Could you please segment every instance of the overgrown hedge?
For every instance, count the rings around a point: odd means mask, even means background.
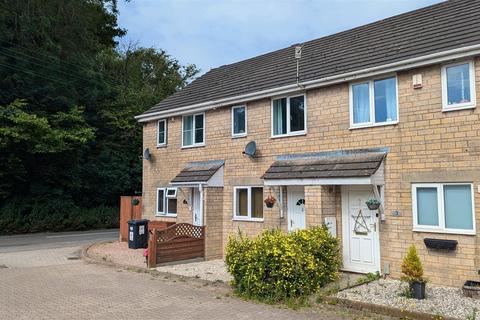
[[[10,201],[0,208],[0,234],[10,234],[21,233],[44,232],[70,231],[109,228],[119,227],[119,208],[102,206],[91,208],[82,208],[76,205],[72,202],[61,198],[33,202],[18,199]]]
[[[340,264],[339,244],[337,239],[331,236],[325,227],[315,227],[304,230],[299,230],[288,234],[277,230],[268,230],[252,240],[241,234],[229,238],[226,250],[226,262],[229,272],[234,276],[233,285],[238,294],[251,298],[267,301],[278,301],[305,296],[315,292],[321,287],[337,278]]]

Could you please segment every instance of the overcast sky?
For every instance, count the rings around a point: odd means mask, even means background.
[[[441,0],[285,0],[133,0],[129,2],[119,1],[120,14],[119,19],[120,26],[127,29],[129,33],[121,42],[136,41],[142,46],[164,49],[183,64],[194,63],[204,72],[212,68],[246,59],[264,53],[279,49],[298,43],[338,32],[398,14],[441,2]]]

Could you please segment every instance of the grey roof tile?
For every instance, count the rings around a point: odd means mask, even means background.
[[[399,15],[335,34],[303,43],[302,56],[300,63],[300,81],[308,81],[360,70],[462,47],[480,44],[480,0],[452,0]],[[293,84],[296,82],[296,61],[294,57],[294,46],[292,46],[249,59],[210,70],[181,90],[168,97],[144,113],[148,114],[236,96]]]

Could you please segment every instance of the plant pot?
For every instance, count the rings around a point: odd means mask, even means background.
[[[418,299],[420,300],[425,299],[425,290],[426,284],[427,283],[423,282],[414,281],[409,284],[412,297],[413,298]]]
[[[379,202],[378,204],[367,204],[367,206],[369,209],[370,210],[377,210],[380,206]]]
[[[266,207],[269,208],[273,208],[274,204],[275,203],[266,203]]]
[[[137,206],[140,202],[139,199],[134,198],[131,202],[133,206]]]
[[[471,280],[467,280],[469,281],[466,281],[462,288],[463,295],[474,299],[480,299],[480,282]]]

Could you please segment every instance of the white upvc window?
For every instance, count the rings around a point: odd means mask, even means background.
[[[475,219],[473,183],[432,183],[430,184],[412,184],[413,230],[416,231],[445,233],[464,234],[469,234],[474,235],[476,231]]]
[[[246,106],[241,105],[243,106],[236,106],[232,107],[232,137],[243,137],[247,135],[247,110]]]
[[[234,187],[233,216],[234,220],[262,221],[263,221],[263,187],[247,186],[243,186],[239,187]]]
[[[197,114],[187,115],[182,117],[182,147],[186,148],[191,147],[205,146],[205,113],[199,113]]]
[[[396,76],[392,76],[358,82],[350,84],[350,128],[359,128],[386,125],[394,124],[398,123],[398,105],[397,82]]]
[[[475,108],[476,104],[475,72],[473,61],[469,61],[446,65],[442,67],[442,91],[443,111],[448,111]]]
[[[286,136],[306,134],[307,130],[307,117],[306,94],[296,95],[272,99],[272,105],[271,109],[272,119],[272,137],[282,137]]]
[[[157,188],[157,205],[156,216],[171,216],[175,217],[177,214],[177,188]]]
[[[166,146],[167,142],[167,123],[166,119],[162,119],[157,122],[157,146],[159,147]]]

